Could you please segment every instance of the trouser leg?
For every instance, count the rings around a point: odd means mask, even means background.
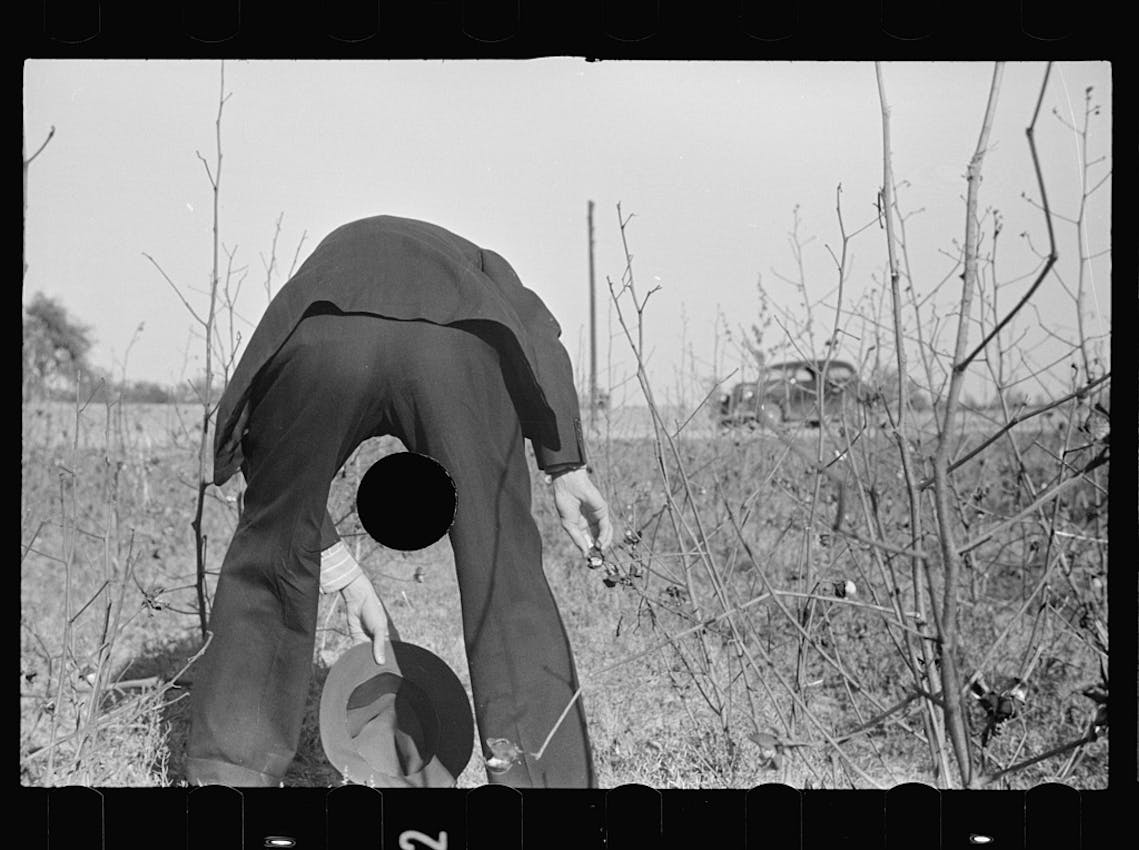
[[[480,738],[506,738],[530,754],[538,751],[578,685],[568,639],[541,565],[541,541],[530,510],[530,485],[520,429],[494,347],[465,331],[417,322],[391,322],[366,315],[307,317],[258,380],[257,397],[244,450],[248,461],[245,511],[224,562],[210,622],[215,636],[195,681],[186,773],[191,782],[217,782],[234,785],[277,784],[295,753],[310,675],[318,595],[319,554],[329,486],[335,473],[363,438],[393,432],[410,450],[428,454],[443,464],[455,481],[458,501],[451,533],[463,610],[463,626]],[[577,701],[539,759],[527,756],[519,766],[489,780],[518,786],[587,787],[595,784],[582,704]]]
[[[484,747],[487,738],[506,738],[527,753],[537,753],[578,686],[570,645],[557,606],[543,571],[541,538],[531,512],[531,490],[524,443],[495,348],[467,331],[428,325],[422,328],[403,327],[410,355],[404,363],[402,391],[394,394],[395,418],[408,449],[429,455],[442,464],[455,481],[457,493],[456,517],[450,532],[461,597],[464,633],[480,740]],[[582,703],[579,699],[555,733],[541,759],[527,755],[522,763],[502,775],[488,774],[489,781],[525,787],[593,787],[594,774]]]
[[[344,460],[374,427],[375,401],[369,391],[374,365],[355,355],[330,331],[328,315],[305,318],[258,380],[244,450],[247,459],[244,510],[222,565],[209,626],[213,636],[194,681],[186,769],[191,784],[274,785],[280,782],[296,752],[311,673],[319,593],[319,558],[321,535],[331,481]]]

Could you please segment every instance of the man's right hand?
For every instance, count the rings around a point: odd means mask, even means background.
[[[361,573],[348,585],[340,591],[346,604],[349,635],[353,644],[371,640],[374,661],[382,665],[385,661],[385,646],[389,638],[389,630],[388,617],[371,581],[367,576]]]
[[[610,544],[612,537],[612,526],[606,501],[591,480],[586,469],[582,468],[560,475],[553,480],[554,500],[563,528],[583,555],[587,555],[594,544],[605,550]]]

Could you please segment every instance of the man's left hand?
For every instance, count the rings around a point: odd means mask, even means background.
[[[601,494],[591,480],[586,469],[582,468],[560,475],[553,480],[554,500],[563,528],[576,546],[586,555],[594,545],[604,549],[609,546],[612,536],[612,527],[607,504]]]

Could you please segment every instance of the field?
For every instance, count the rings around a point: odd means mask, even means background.
[[[611,588],[570,549],[541,478],[532,467],[535,515],[544,539],[544,564],[574,646],[600,783],[606,788],[632,782],[668,788],[743,787],[773,781],[814,788],[887,787],[907,781],[957,785],[959,768],[949,756],[940,694],[920,693],[941,680],[919,668],[931,646],[930,599],[940,604],[943,576],[928,500],[918,502],[927,574],[915,565],[905,480],[890,429],[830,421],[821,429],[717,433],[704,413],[673,434],[685,416],[666,415],[659,433],[644,409],[602,415],[590,437],[594,477],[609,501],[616,526]],[[21,543],[21,777],[23,784],[170,785],[181,781],[193,657],[200,647],[192,533],[198,437],[194,410],[165,405],[85,408],[55,402],[23,408]],[[998,788],[1026,788],[1049,780],[1089,789],[1106,787],[1107,738],[1094,695],[1106,662],[1106,464],[1088,469],[1100,445],[1082,428],[1088,405],[1072,402],[1027,419],[954,472],[957,531],[970,543],[956,592],[957,662],[971,761]],[[383,550],[361,531],[352,508],[356,484],[374,458],[402,447],[389,437],[363,444],[334,483],[330,511],[382,596],[402,636],[441,655],[468,684],[452,555],[447,540],[410,555]],[[335,597],[323,599],[307,723],[287,785],[324,786],[340,782],[321,751],[315,716],[327,667],[347,645],[343,613]],[[237,518],[239,481],[208,490],[203,520],[209,570],[217,570]],[[953,457],[963,458],[999,426],[974,416],[955,433]],[[937,426],[931,415],[910,436],[918,463]],[[476,749],[459,787],[480,786],[486,778]],[[1042,495],[1067,481],[1061,492],[1037,505]]]

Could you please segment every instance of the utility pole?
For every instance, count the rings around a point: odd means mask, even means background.
[[[596,310],[594,260],[594,240],[593,217],[594,203],[591,199],[588,203],[589,272],[590,343],[590,369],[589,402],[590,407],[589,422],[591,430],[595,429],[596,421],[596,412],[598,404],[597,391],[596,332]]]

